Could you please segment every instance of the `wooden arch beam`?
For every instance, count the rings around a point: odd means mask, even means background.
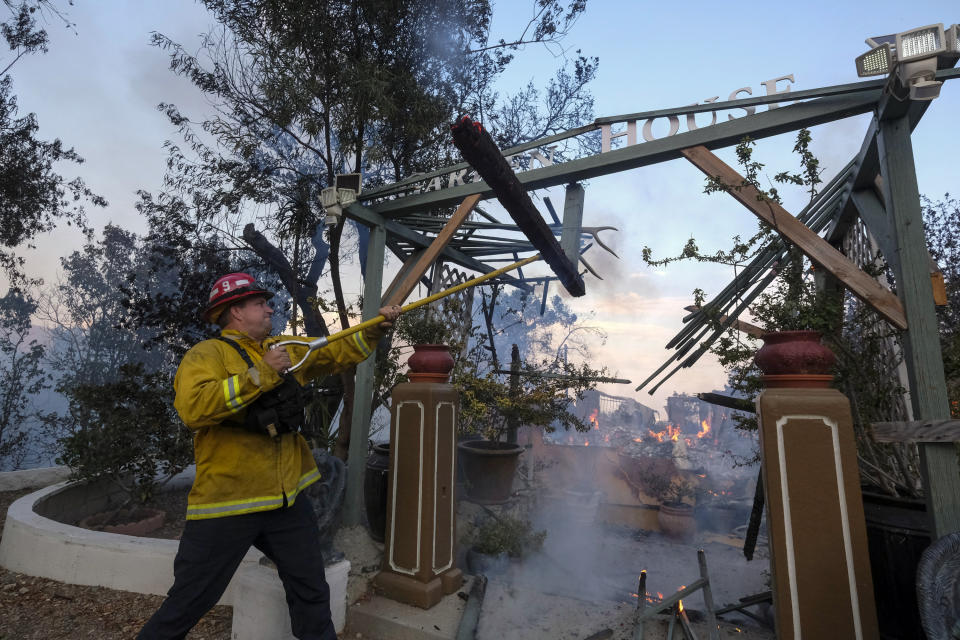
[[[430,245],[421,251],[415,252],[403,266],[390,286],[384,296],[384,305],[402,305],[431,265],[440,257],[442,252],[450,242],[456,232],[474,209],[480,200],[480,194],[474,194],[466,197]]]
[[[829,272],[853,293],[899,329],[906,330],[907,322],[903,306],[897,297],[832,246],[775,202],[762,197],[758,190],[745,182],[743,177],[704,146],[697,146],[682,150],[682,155],[708,176],[720,180],[722,184],[732,186],[727,192],[758,217],[768,223],[788,240],[793,243],[818,266]]]

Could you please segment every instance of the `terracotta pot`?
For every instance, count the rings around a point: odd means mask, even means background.
[[[658,515],[658,522],[662,533],[668,537],[680,540],[689,540],[697,528],[693,513],[693,506],[684,503],[670,504],[660,504]]]
[[[519,455],[523,452],[523,448],[514,444],[485,440],[471,440],[457,443],[460,465],[463,470],[466,499],[482,504],[499,504],[507,501],[510,497]]]
[[[766,387],[828,387],[832,379],[832,371],[836,358],[832,351],[821,343],[821,334],[816,331],[784,331],[765,333],[762,337],[764,343],[755,356],[754,361],[764,374],[763,380]]]
[[[435,382],[444,383],[448,381],[450,371],[454,368],[454,362],[447,345],[439,344],[418,344],[413,347],[415,352],[408,358],[408,365],[410,369],[409,377],[412,382]]]

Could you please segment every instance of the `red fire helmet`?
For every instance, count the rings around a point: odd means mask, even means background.
[[[226,305],[251,296],[261,296],[267,299],[273,298],[274,294],[260,286],[251,275],[241,272],[224,275],[219,278],[213,286],[210,292],[207,306],[203,314],[204,321],[213,323],[221,312],[225,309]]]

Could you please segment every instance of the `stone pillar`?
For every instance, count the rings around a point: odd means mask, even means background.
[[[397,385],[392,393],[389,481],[384,557],[382,567],[374,583],[388,598],[427,609],[438,603],[444,595],[456,592],[462,584],[462,572],[454,566],[455,518],[454,490],[456,465],[456,414],[459,408],[457,391],[447,382],[449,367],[442,373],[417,371],[416,354],[411,359],[410,382]],[[453,363],[448,352],[443,350],[451,368]]]
[[[757,352],[756,363],[764,373],[764,389],[757,401],[764,486],[767,499],[774,601],[778,639],[783,640],[838,638],[875,640],[879,638],[851,413],[848,398],[830,386],[834,354],[820,344],[820,335],[814,331],[770,333],[764,336],[765,345]]]

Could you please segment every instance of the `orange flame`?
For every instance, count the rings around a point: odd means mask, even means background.
[[[599,423],[597,418],[599,409],[594,409],[589,417],[589,421],[593,426],[594,430],[599,430]]]
[[[706,436],[710,432],[711,428],[709,423],[705,420],[701,422],[701,430],[697,434],[697,438],[702,438]]]
[[[683,604],[681,599],[677,604],[678,606],[678,610],[679,612],[683,612],[684,609]]]

